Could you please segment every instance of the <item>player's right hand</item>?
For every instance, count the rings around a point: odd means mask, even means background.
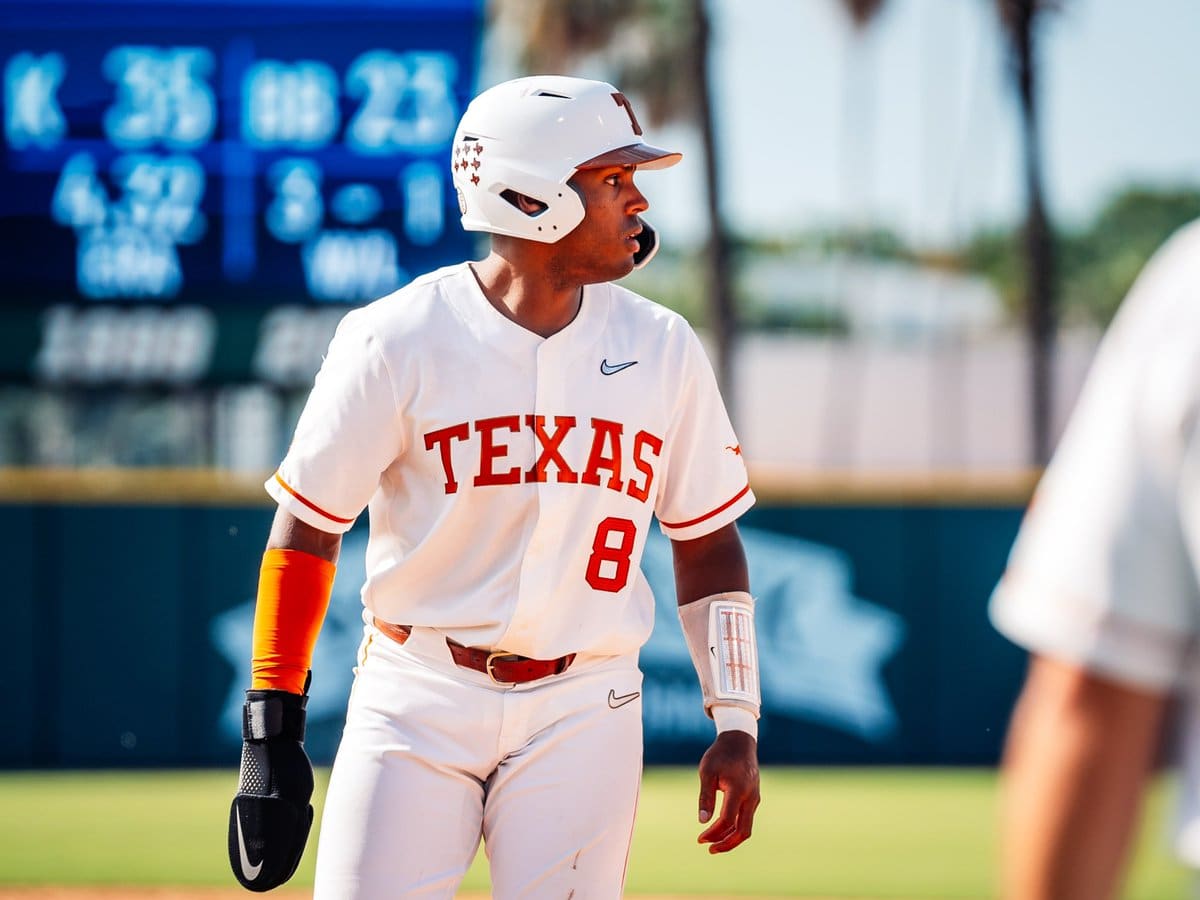
[[[313,767],[303,747],[306,695],[273,690],[247,690],[243,711],[243,746],[238,787],[230,809],[228,848],[230,863],[236,879],[249,891],[266,891],[285,883],[292,875],[300,862],[314,815],[310,801],[313,790]]]
[[[720,814],[698,837],[698,842],[709,844],[709,852],[714,854],[732,850],[751,836],[754,814],[760,803],[760,778],[757,757],[757,740],[745,731],[731,730],[720,733],[700,762],[699,820],[703,825],[709,822],[715,810],[716,792],[722,792],[723,798]]]

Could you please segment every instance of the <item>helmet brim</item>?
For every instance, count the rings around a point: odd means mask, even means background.
[[[613,166],[635,165],[644,169],[663,169],[674,165],[682,159],[682,153],[663,149],[643,143],[638,143],[610,150],[588,160],[576,167],[577,170],[595,169]]]

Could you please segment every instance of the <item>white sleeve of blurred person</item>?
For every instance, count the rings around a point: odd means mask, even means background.
[[[998,630],[1033,653],[1029,674],[1013,716],[1004,758],[1001,869],[1004,896],[1024,900],[1115,897],[1148,777],[1157,758],[1167,700],[1178,691],[1190,723],[1183,726],[1185,785],[1174,847],[1187,864],[1200,868],[1200,670],[1194,649],[1200,623],[1200,221],[1183,228],[1163,246],[1143,271],[1104,338],[1067,431],[1031,502],[1004,575],[991,601],[991,617]]]

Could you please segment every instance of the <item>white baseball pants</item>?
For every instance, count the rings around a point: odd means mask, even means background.
[[[452,898],[483,837],[495,898],[555,898],[559,900],[604,900],[621,896],[642,771],[641,681],[635,654],[617,658],[579,656],[564,674],[521,685],[497,686],[486,675],[455,665],[439,632],[417,627],[403,646],[367,624],[343,736],[335,760],[320,829],[314,897],[318,900],[397,900],[401,898]]]

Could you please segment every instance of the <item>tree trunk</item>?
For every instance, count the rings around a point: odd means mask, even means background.
[[[1052,449],[1053,378],[1056,324],[1054,255],[1053,238],[1045,211],[1036,98],[1036,32],[1037,0],[1018,0],[1012,24],[1012,36],[1017,50],[1018,82],[1023,129],[1023,147],[1027,200],[1024,236],[1027,270],[1025,313],[1031,363],[1031,463],[1043,467],[1049,460]]]
[[[736,425],[733,364],[737,323],[733,295],[729,242],[720,210],[720,187],[718,151],[714,123],[711,84],[709,73],[710,23],[704,0],[692,0],[695,26],[692,58],[698,101],[698,117],[704,150],[706,206],[709,223],[709,232],[704,254],[706,304],[715,354],[714,367],[719,386],[731,417]]]

